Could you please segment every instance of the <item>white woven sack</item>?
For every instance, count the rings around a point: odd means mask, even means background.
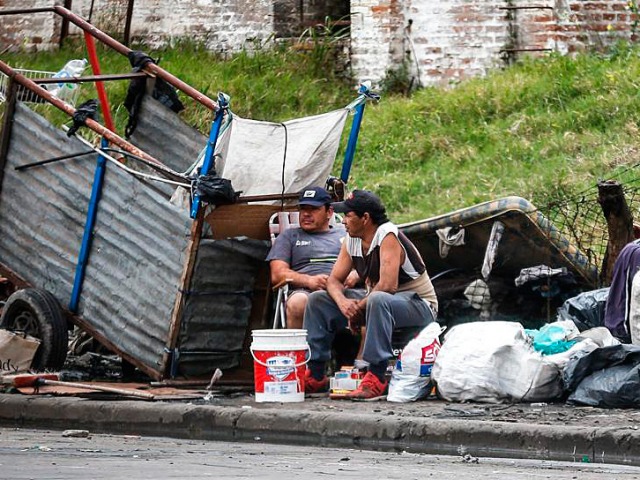
[[[548,401],[561,397],[562,387],[559,368],[551,362],[545,361],[541,355],[532,348],[528,337],[518,322],[497,322],[477,322],[458,325],[452,328],[446,336],[432,371],[432,380],[436,383],[439,395],[449,401],[471,401],[495,403],[499,402]]]

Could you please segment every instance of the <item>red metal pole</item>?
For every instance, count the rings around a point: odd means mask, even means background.
[[[95,85],[101,106],[106,127],[115,133],[115,126],[111,114],[108,100],[103,82],[96,80]],[[93,36],[88,32],[84,30],[84,35],[88,53],[89,59],[92,69],[94,75],[101,75],[100,67]]]

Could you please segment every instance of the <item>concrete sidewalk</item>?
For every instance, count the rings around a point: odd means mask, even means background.
[[[129,434],[210,440],[274,443],[404,451],[418,453],[502,457],[635,465],[640,465],[640,412],[633,410],[608,410],[553,404],[484,405],[480,404],[450,404],[435,399],[408,404],[395,404],[384,401],[376,402],[333,401],[326,398],[309,398],[300,403],[255,403],[252,395],[219,395],[208,401],[173,402],[163,401],[153,402],[86,398],[0,394],[0,422],[3,426],[48,429],[84,429],[97,433]]]

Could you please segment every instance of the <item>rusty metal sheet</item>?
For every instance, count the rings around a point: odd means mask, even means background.
[[[18,172],[13,167],[70,153],[87,151],[86,147],[75,139],[69,138],[22,104],[17,103],[11,140],[0,198],[0,260],[32,284],[44,288],[54,294],[64,306],[69,302],[73,285],[75,267],[83,232],[96,157],[92,155],[62,161]]]
[[[206,147],[207,138],[194,128],[185,123],[180,116],[147,94],[143,100],[141,110],[136,128],[130,139],[131,143],[155,157],[174,170],[180,172],[185,172],[196,160],[200,152]]]
[[[182,273],[183,253],[188,241],[191,221],[187,212],[169,203],[167,197],[152,185],[108,164],[99,208],[90,257],[78,313],[98,332],[123,351],[154,370],[159,369],[168,332],[170,317]],[[13,168],[17,165],[87,149],[76,140],[67,138],[65,134],[20,103],[16,112],[0,201],[0,261],[34,285],[49,290],[65,306],[69,302],[81,243],[95,165],[95,156],[63,161],[18,172]]]

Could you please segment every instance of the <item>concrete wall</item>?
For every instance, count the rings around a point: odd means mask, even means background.
[[[424,85],[444,84],[483,74],[527,54],[540,55],[551,50],[565,54],[593,47],[600,48],[635,36],[632,25],[635,17],[625,0],[544,0],[533,2],[529,0],[349,0],[318,0],[305,0],[303,12],[298,0],[136,0],[131,28],[133,38],[143,38],[150,48],[185,37],[204,42],[213,50],[227,52],[251,47],[254,42],[276,37],[296,36],[306,26],[324,19],[323,13],[337,20],[349,7],[351,12],[351,64],[353,75],[357,80],[370,79],[375,83],[384,78],[387,72],[404,64],[416,84]],[[33,49],[51,48],[57,45],[60,21],[52,13],[19,17],[0,17],[0,50],[11,44]],[[128,0],[95,0],[91,18],[95,25],[118,39],[122,37]],[[0,0],[0,9],[50,6],[63,0]],[[88,19],[91,0],[73,0],[72,10]],[[525,8],[533,5],[544,8]]]

